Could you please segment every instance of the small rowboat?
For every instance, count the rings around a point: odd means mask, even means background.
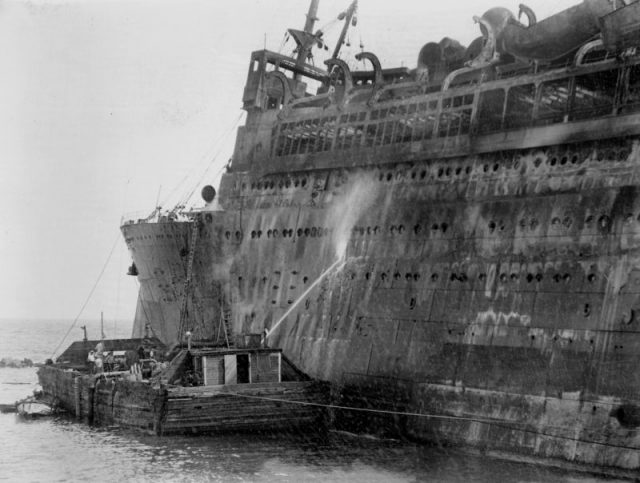
[[[36,418],[48,416],[52,415],[54,413],[54,409],[47,404],[34,399],[29,398],[25,400],[18,402],[16,406],[17,412],[20,416],[27,418]]]

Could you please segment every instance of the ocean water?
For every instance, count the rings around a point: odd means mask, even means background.
[[[94,428],[66,417],[27,421],[13,414],[0,414],[0,432],[2,444],[0,451],[0,481],[23,482],[111,481],[186,482],[216,481],[227,482],[412,482],[422,481],[445,482],[582,482],[613,481],[544,467],[507,462],[466,455],[456,451],[416,445],[399,441],[377,440],[334,432],[324,435],[299,433],[282,434],[164,437],[149,436],[116,428]],[[50,357],[69,327],[70,321],[34,321],[0,320],[3,336],[0,340],[0,358],[28,358],[40,363]],[[32,394],[37,385],[36,368],[0,368],[0,403],[10,403]],[[130,324],[107,322],[104,327],[108,338],[129,336]],[[100,322],[86,322],[90,339],[100,335]],[[82,330],[74,328],[63,349],[73,340],[82,338]]]

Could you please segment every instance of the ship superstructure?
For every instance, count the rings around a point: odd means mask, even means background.
[[[558,459],[586,465],[637,471],[640,465],[640,57],[640,2],[589,0],[540,22],[528,7],[520,7],[528,22],[522,25],[510,11],[496,7],[477,19],[484,34],[467,48],[450,39],[424,45],[415,68],[384,69],[373,52],[359,53],[372,70],[355,72],[335,54],[323,70],[306,62],[313,46],[323,39],[312,27],[317,3],[313,2],[304,31],[291,31],[299,47],[295,58],[265,50],[252,53],[243,100],[248,119],[238,133],[233,160],[222,179],[217,199],[185,221],[128,222],[122,228],[141,284],[134,336],[148,323],[164,344],[178,343],[187,329],[197,338],[233,340],[233,334],[261,333],[307,374],[340,386],[344,404],[364,405],[404,415],[394,419],[399,432],[414,437],[470,445],[490,451]],[[362,419],[342,414],[344,425],[362,423]],[[354,5],[345,14],[346,23],[353,22]]]

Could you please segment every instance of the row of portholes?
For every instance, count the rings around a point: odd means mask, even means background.
[[[369,226],[367,227],[357,226],[352,229],[353,234],[356,236],[364,236],[377,235],[381,233],[381,228],[378,226],[373,227]],[[450,226],[444,221],[443,223],[433,223],[430,227],[432,232],[441,231],[445,234]],[[401,235],[405,233],[406,229],[404,225],[391,225],[388,232],[392,235]],[[418,235],[423,232],[423,226],[420,224],[415,224],[411,231],[416,235]]]
[[[287,179],[282,179],[277,182],[273,180],[269,180],[254,182],[251,183],[250,188],[252,190],[263,191],[276,189],[276,187],[280,189],[288,189],[292,187],[296,188],[300,187],[305,189],[308,183],[307,178],[285,178]],[[247,184],[243,182],[242,186],[242,190],[247,190]]]
[[[401,180],[409,177],[412,180],[422,180],[426,179],[429,172],[427,169],[421,169],[419,170],[413,170],[409,172],[405,172],[404,170],[400,170],[394,173],[390,171],[384,172],[380,172],[378,175],[378,181],[383,182],[390,182],[394,180]],[[446,167],[439,167],[435,177],[439,178],[466,175],[470,175],[472,170],[471,166],[450,166]]]
[[[581,164],[591,158],[590,154],[574,152],[568,152],[562,155],[549,155],[546,160],[546,164],[553,167],[557,166],[574,165]],[[378,173],[378,180],[381,182],[390,182],[394,180],[401,180],[408,176],[413,180],[424,180],[430,172],[426,169],[419,170],[413,170],[406,174],[405,170],[399,170],[395,172],[388,171]],[[470,175],[473,169],[470,165],[462,166],[458,165],[456,166],[439,166],[433,177],[439,179],[443,178],[458,177],[465,175]],[[626,161],[631,151],[627,148],[620,149],[598,149],[594,159],[600,162],[605,160],[622,161]],[[505,160],[481,164],[483,173],[496,173],[502,168],[517,170],[521,167],[520,159],[510,160]],[[536,168],[542,165],[543,161],[542,157],[538,156],[533,163]],[[497,152],[491,156],[498,156]],[[589,153],[594,153],[591,149]]]
[[[285,229],[281,230],[275,229],[270,229],[266,231],[266,237],[269,239],[273,239],[281,237],[286,238],[293,238],[295,232],[298,238],[303,237],[319,237],[328,236],[331,231],[330,229],[321,227],[311,227],[309,228],[298,228],[294,233],[293,229]],[[261,239],[265,233],[261,230],[253,230],[251,233],[251,239]],[[230,239],[230,232],[227,232],[226,237]]]
[[[251,239],[260,239],[264,234],[269,238],[292,238],[294,234],[294,229],[269,229],[266,233],[261,230],[252,230]],[[295,231],[298,237],[321,237],[326,236],[332,231],[328,228],[316,227],[300,228]],[[379,235],[382,231],[379,226],[357,226],[352,229],[353,236],[364,236]],[[555,217],[550,221],[553,227],[563,226],[568,229],[572,226],[574,220],[570,217],[561,218]],[[490,221],[487,225],[489,233],[502,232],[507,228],[503,221]],[[539,226],[539,222],[535,217],[530,220],[521,219],[519,224],[522,229],[529,228],[533,231]],[[430,224],[429,229],[433,232],[447,233],[449,226],[447,222]],[[601,215],[597,221],[600,229],[606,229],[611,226],[612,220],[608,215]],[[388,232],[392,235],[403,235],[407,230],[404,225],[391,225]],[[236,230],[235,235],[230,231],[225,231],[225,237],[228,241],[233,237],[238,240],[242,240],[242,232]],[[415,224],[411,231],[416,235],[420,235],[424,229],[421,224]],[[590,226],[596,219],[594,215],[589,215],[585,220],[585,226]],[[630,223],[635,217],[630,213],[625,219],[625,223]],[[640,214],[636,219],[640,224]]]
[[[521,276],[519,273],[500,273],[497,277],[501,283],[511,282],[515,283],[519,281]],[[567,283],[571,282],[572,278],[571,274],[567,273],[556,273],[550,279],[556,283]],[[460,282],[464,283],[470,280],[469,276],[463,272],[458,273],[453,272],[449,274],[449,281],[454,282]],[[529,273],[522,278],[528,283],[538,282],[539,283],[545,279],[543,273]],[[418,281],[422,278],[420,273],[407,273],[403,276],[406,281]],[[382,281],[387,281],[391,277],[389,272],[382,272],[378,275]],[[587,276],[588,283],[594,283],[597,279],[597,275],[592,273]],[[440,278],[440,273],[432,273],[430,277],[431,282],[437,282]],[[477,277],[479,281],[484,282],[488,277],[486,273],[480,273]],[[395,272],[392,277],[397,281],[403,279],[401,272]],[[365,272],[365,279],[370,281],[373,275],[372,272]],[[351,279],[355,279],[356,273],[351,273]]]

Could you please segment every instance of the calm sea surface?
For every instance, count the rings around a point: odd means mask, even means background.
[[[356,438],[332,432],[325,437],[311,437],[302,433],[290,435],[267,434],[244,436],[169,437],[146,436],[113,428],[93,428],[64,417],[34,421],[25,421],[13,414],[0,414],[0,481],[105,481],[194,482],[205,481],[288,482],[408,482],[423,481],[446,482],[597,482],[598,478],[539,467],[499,461],[399,442]],[[50,356],[71,324],[67,321],[32,321],[0,320],[3,335],[0,339],[0,358],[28,358],[40,363]],[[11,403],[32,393],[37,384],[36,369],[0,369],[0,403]],[[107,338],[128,337],[130,332],[129,324],[108,322],[104,325]],[[88,322],[89,338],[98,338],[100,322]],[[82,331],[74,327],[69,339],[82,339]]]

